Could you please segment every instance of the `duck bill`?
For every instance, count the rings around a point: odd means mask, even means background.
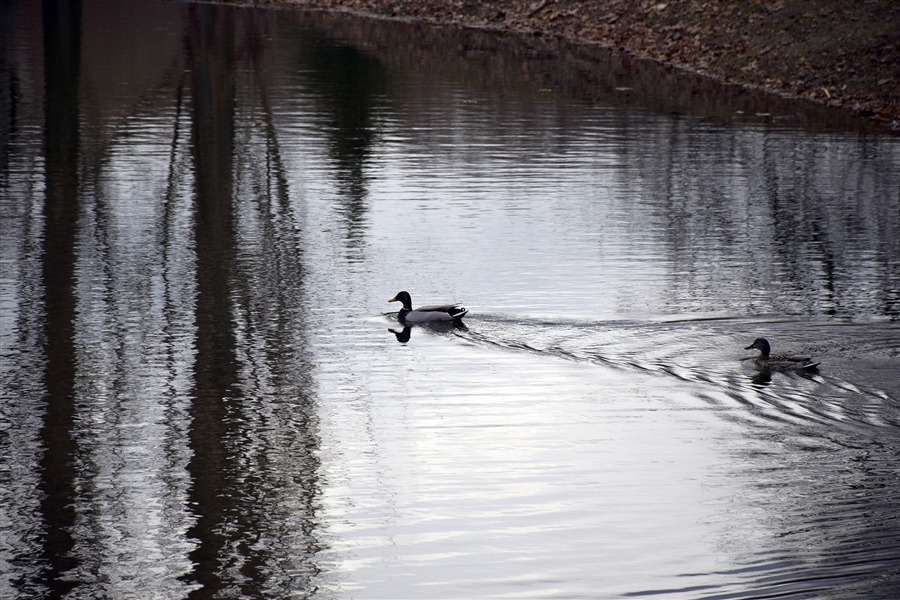
[[[393,298],[387,301],[390,302],[394,302],[398,301],[397,297],[395,297]]]
[[[752,345],[745,347],[745,350],[749,349],[753,349],[755,347]]]

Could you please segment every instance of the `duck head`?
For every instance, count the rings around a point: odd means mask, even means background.
[[[757,338],[753,343],[744,349],[757,349],[761,352],[761,356],[768,357],[770,353],[770,346],[768,341],[764,338]]]
[[[395,297],[389,300],[389,302],[401,302],[404,309],[408,310],[412,310],[411,296],[407,291],[402,291],[397,293]]]

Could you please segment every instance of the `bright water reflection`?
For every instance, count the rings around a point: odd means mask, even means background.
[[[2,5],[2,85],[0,462],[0,591],[3,597],[623,597],[895,597],[900,591],[898,511],[900,435],[900,143],[821,110],[728,90],[630,61],[542,40],[527,41],[325,16],[173,4],[88,1],[79,10],[43,12],[36,1]],[[459,300],[472,310],[463,327],[403,329],[389,314],[387,300],[404,288],[417,304]],[[819,375],[756,374],[741,349],[762,334],[780,350],[809,350],[823,363]]]

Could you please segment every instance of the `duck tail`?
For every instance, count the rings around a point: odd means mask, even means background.
[[[456,320],[461,319],[467,314],[468,310],[463,307],[454,307],[449,311],[448,311],[451,317]]]

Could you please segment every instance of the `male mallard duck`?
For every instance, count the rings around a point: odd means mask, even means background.
[[[398,314],[398,318],[401,323],[422,323],[440,321],[458,321],[468,312],[465,308],[455,304],[436,306],[427,306],[413,309],[410,294],[405,291],[401,291],[393,298],[388,301],[391,302],[400,301],[403,306]]]
[[[811,356],[795,355],[785,355],[770,357],[770,344],[765,338],[757,338],[752,344],[744,349],[758,349],[760,352],[759,356],[754,360],[757,367],[763,370],[793,371],[808,371],[816,369],[820,363],[812,361]]]

